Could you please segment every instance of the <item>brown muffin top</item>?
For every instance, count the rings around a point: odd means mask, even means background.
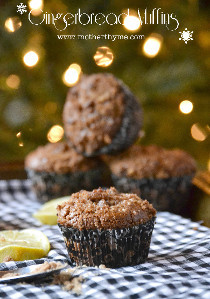
[[[179,149],[168,150],[154,145],[144,146],[134,145],[126,151],[116,156],[105,156],[104,159],[109,165],[113,174],[121,177],[124,176],[138,179],[145,178],[161,178],[176,177],[180,176],[193,174],[196,170],[196,164],[194,159],[187,153]]]
[[[63,115],[64,124],[66,137],[68,138],[69,144],[73,145],[77,150],[78,152],[90,154],[104,146],[110,143],[120,127],[124,110],[124,94],[122,84],[113,75],[104,73],[99,73],[87,76],[83,76],[77,85],[73,87],[69,90],[64,108]]]
[[[58,143],[49,143],[44,146],[40,146],[35,150],[33,152],[29,153],[25,160],[25,167],[37,171],[63,173],[79,171],[86,171],[93,168],[97,167],[101,163],[102,163],[100,159],[92,158],[85,158],[77,153],[74,149],[69,148],[65,141]]]
[[[148,201],[140,199],[137,195],[133,194],[118,193],[118,192],[113,186],[109,189],[104,190],[100,188],[96,189],[91,192],[85,191],[83,190],[77,193],[72,194],[69,200],[57,206],[58,223],[66,227],[74,227],[80,230],[89,229],[111,229],[132,227],[146,222],[156,215],[156,211]]]

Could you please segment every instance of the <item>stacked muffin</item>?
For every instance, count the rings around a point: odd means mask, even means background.
[[[143,146],[137,145],[133,145],[126,151],[116,156],[106,156],[104,159],[110,167],[112,174],[112,180],[115,187],[121,192],[135,193],[141,196],[141,198],[149,200],[158,211],[168,211],[180,214],[187,204],[190,193],[192,183],[191,182],[196,170],[196,164],[194,159],[190,155],[183,151],[178,149],[168,150],[155,145]]]
[[[102,73],[82,76],[78,84],[69,89],[63,111],[63,120],[66,139],[65,143],[50,144],[39,148],[27,156],[25,165],[38,199],[45,201],[57,197],[71,194],[82,189],[89,190],[100,187],[115,186],[119,191],[135,193],[148,200],[159,210],[166,210],[178,213],[184,208],[190,193],[191,182],[196,170],[195,162],[191,156],[180,150],[167,150],[154,145],[146,146],[132,145],[137,140],[142,124],[142,111],[138,101],[128,88],[121,81],[110,74]]]
[[[111,185],[111,177],[105,162],[98,156],[101,154],[111,154],[119,152],[126,149],[133,144],[137,138],[141,127],[142,112],[137,100],[127,87],[119,80],[110,74],[94,74],[89,76],[83,76],[77,85],[73,87],[69,90],[63,112],[63,117],[66,141],[62,143],[50,144],[40,147],[27,156],[25,162],[25,167],[33,187],[38,199],[43,202],[60,196],[69,195],[82,189],[91,190],[94,188],[109,186]]]
[[[89,76],[83,76],[79,83],[69,90],[63,112],[64,127],[67,141],[70,146],[74,147],[77,152],[85,156],[91,157],[103,154],[113,154],[128,148],[137,139],[142,122],[142,114],[140,106],[137,100],[127,87],[119,80],[110,74],[94,74]]]
[[[41,202],[45,202],[51,199],[67,195],[69,195],[82,189],[91,190],[100,186],[110,186],[110,172],[105,162],[104,162],[99,158],[86,158],[78,153],[73,149],[68,146],[66,142],[58,142],[60,143],[49,144],[51,143],[39,147],[28,155],[25,160],[25,168],[28,175],[32,182],[32,187],[37,197]]]
[[[84,76],[80,82],[74,87],[69,90],[63,112],[64,126],[68,144],[72,147],[79,153],[87,157],[95,157],[103,154],[103,160],[111,168],[112,184],[121,192],[135,193],[148,200],[159,210],[165,210],[177,213],[181,213],[185,206],[189,197],[191,186],[191,182],[196,170],[195,162],[192,157],[183,151],[177,149],[173,150],[168,150],[154,145],[146,146],[133,145],[137,138],[142,124],[142,114],[141,109],[136,98],[122,82],[109,74],[96,74],[89,76]]]
[[[195,172],[195,162],[188,154],[180,150],[168,150],[155,146],[144,146],[133,145],[138,138],[142,123],[142,113],[141,108],[136,98],[122,82],[110,74],[94,74],[89,76],[83,76],[78,84],[69,90],[63,112],[63,118],[66,141],[55,144],[48,144],[37,149],[27,156],[25,164],[27,172],[32,181],[38,199],[46,201],[52,198],[72,194],[68,200],[57,207],[58,217],[58,224],[63,234],[71,263],[77,265],[98,266],[102,264],[108,267],[118,267],[137,264],[145,261],[148,255],[152,233],[154,226],[156,212],[151,203],[159,210],[172,210],[176,212],[182,207],[189,192],[192,178]],[[118,191],[113,187],[105,189],[100,188],[113,185],[118,189]]]
[[[64,118],[64,125],[68,142],[69,145],[74,147],[77,152],[87,157],[99,156],[104,153],[103,159],[110,167],[112,175],[112,184],[121,192],[135,193],[148,200],[159,210],[165,210],[177,213],[181,213],[185,206],[189,197],[191,186],[191,182],[196,170],[195,162],[192,157],[183,151],[177,149],[173,150],[168,150],[154,145],[146,146],[133,145],[138,136],[142,122],[142,113],[139,104],[134,96],[123,83],[109,74],[98,74],[84,77],[75,87],[71,88],[68,94],[63,114]]]

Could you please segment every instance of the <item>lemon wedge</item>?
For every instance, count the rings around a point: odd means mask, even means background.
[[[0,232],[0,263],[7,259],[12,259],[15,261],[20,261],[32,259],[36,259],[41,258],[47,255],[50,249],[50,244],[48,238],[41,231],[34,229],[27,229],[23,230],[6,230]]]
[[[33,216],[43,224],[54,225],[58,224],[57,223],[57,213],[56,209],[57,205],[63,203],[61,202],[67,201],[70,197],[71,196],[67,196],[59,198],[49,201],[43,205],[42,206],[40,210],[33,214]]]

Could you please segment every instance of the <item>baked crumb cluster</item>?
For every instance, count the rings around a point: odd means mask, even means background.
[[[87,76],[83,76],[77,85],[73,87],[69,90],[64,108],[63,115],[65,131],[69,142],[72,146],[76,147],[79,152],[85,152],[89,154],[102,147],[110,143],[120,127],[124,111],[124,93],[121,82],[116,79],[112,74],[95,74]]]
[[[48,145],[38,147],[35,151],[31,152],[26,158],[25,163],[25,167],[31,169],[38,171],[54,172],[59,173],[63,173],[79,171],[86,171],[90,169],[94,168],[98,166],[103,162],[98,158],[94,158],[96,159],[90,158],[88,159],[79,154],[73,149],[68,146],[66,142],[59,142],[61,143],[47,144]]]
[[[141,224],[146,222],[156,215],[156,211],[148,201],[140,199],[137,195],[133,194],[120,193],[113,187],[105,190],[101,188],[96,189],[91,192],[85,191],[83,190],[77,193],[72,194],[72,195],[68,201],[62,204],[57,207],[58,217],[58,224],[68,227],[74,227],[80,230],[87,229],[105,229],[126,228]]]
[[[108,162],[112,172],[113,173],[118,176],[125,176],[138,179],[145,178],[163,178],[176,177],[190,174],[189,175],[193,174],[196,170],[196,164],[194,159],[187,153],[183,151],[178,149],[168,150],[155,145],[144,146],[134,145],[126,151],[116,156],[106,156],[104,161]]]

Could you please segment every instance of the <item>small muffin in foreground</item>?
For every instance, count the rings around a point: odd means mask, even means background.
[[[103,263],[106,267],[114,268],[142,263],[147,259],[152,233],[154,226],[156,211],[148,201],[140,199],[136,194],[128,194],[118,193],[116,189],[112,187],[109,189],[103,190],[101,187],[90,192],[83,190],[72,195],[68,201],[57,206],[58,224],[64,237],[71,263],[77,265],[98,266]]]
[[[104,159],[111,169],[113,183],[119,192],[124,192],[135,193],[145,199],[152,203],[157,210],[174,212],[175,213],[180,213],[186,205],[190,192],[192,184],[192,179],[196,171],[196,164],[194,159],[187,153],[179,149],[169,150],[153,145],[146,146],[134,145],[125,152],[115,156],[106,156]]]
[[[102,73],[87,76],[83,75],[78,84],[71,88],[69,90],[63,112],[63,119],[65,131],[65,135],[70,146],[75,148],[75,150],[85,156],[94,156],[102,154],[112,154],[127,149],[138,138],[140,129],[142,124],[142,112],[139,104],[137,100],[128,88],[119,80],[110,74]]]
[[[61,143],[48,144],[39,147],[28,155],[25,160],[25,168],[28,175],[32,182],[32,187],[37,197],[37,199],[43,202],[62,196],[69,195],[82,189],[91,190],[100,186],[108,186],[110,183],[110,172],[106,164],[98,158],[86,158],[76,152],[72,149],[64,142],[59,142]]]

